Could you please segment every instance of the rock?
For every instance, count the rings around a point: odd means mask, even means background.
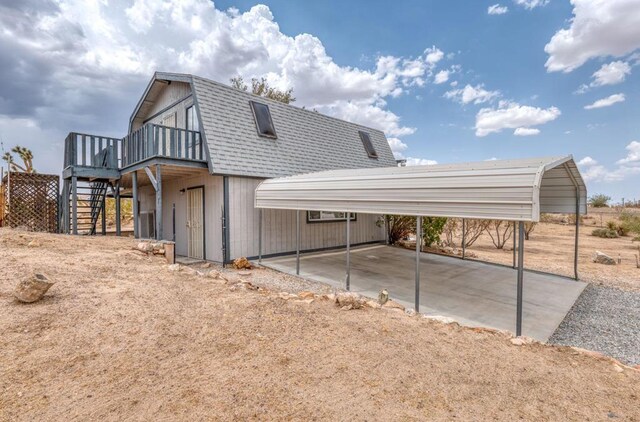
[[[308,298],[306,299],[296,300],[295,302],[299,303],[310,304],[316,299],[312,298]]]
[[[29,277],[19,282],[14,291],[15,298],[24,303],[31,303],[40,300],[53,284],[44,274],[36,273]]]
[[[243,270],[238,272],[239,275],[244,277],[251,276],[252,274],[252,272],[247,270]]]
[[[297,299],[298,297],[297,295],[290,293],[285,292],[281,292],[278,296],[283,299],[285,300],[292,299]]]
[[[201,267],[202,268],[210,268],[211,266],[212,265],[208,262],[206,262],[202,264]]]
[[[154,249],[152,244],[148,242],[139,242],[137,246],[137,249],[142,251],[145,252],[152,252],[153,250]]]
[[[299,298],[304,299],[315,298],[315,294],[313,292],[309,291],[303,291],[299,293],[298,292],[298,297],[301,297]]]
[[[533,343],[534,340],[530,338],[521,336],[522,337],[515,337],[510,339],[510,341],[513,345],[520,346]]]
[[[405,313],[409,316],[414,316],[418,313],[413,309],[405,309]]]
[[[336,300],[336,295],[334,294],[324,294],[319,297],[324,300],[328,300],[332,302],[335,302]]]
[[[173,271],[176,272],[181,270],[181,268],[180,264],[177,263],[175,264],[168,265],[168,267],[169,271]]]
[[[216,271],[217,270],[212,270],[207,273],[207,277],[216,279],[220,279],[221,277],[221,276],[220,272]]]
[[[624,372],[624,369],[620,366],[616,364],[613,364],[613,368],[616,372],[620,373]]]
[[[382,307],[382,305],[376,301],[372,300],[368,300],[370,301],[366,301],[365,304],[366,306],[374,309],[378,309]]]
[[[616,265],[616,260],[611,257],[599,251],[596,251],[593,260],[594,263],[597,263],[607,265]]]
[[[236,269],[252,269],[252,265],[251,264],[247,259],[246,257],[240,257],[242,258],[238,258],[233,261],[233,267]]]
[[[424,315],[424,318],[427,319],[439,322],[445,324],[450,324],[458,322],[454,319],[449,317],[436,315]]]
[[[339,306],[344,309],[346,307],[350,307],[350,309],[359,309],[363,307],[366,301],[366,299],[359,295],[355,293],[347,292],[343,292],[336,295],[336,301]]]
[[[153,252],[154,255],[164,255],[165,253],[165,252],[164,248],[160,249],[154,249]]]
[[[384,305],[389,299],[389,294],[387,290],[386,289],[382,289],[384,290],[381,290],[378,297],[378,301],[380,305]]]
[[[42,245],[38,241],[34,239],[35,240],[30,241],[27,246],[30,247],[39,247]]]
[[[406,308],[405,307],[397,302],[394,301],[390,299],[381,307],[385,308],[394,309],[399,309],[403,310]]]

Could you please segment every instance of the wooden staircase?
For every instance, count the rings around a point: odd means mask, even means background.
[[[109,182],[101,180],[87,183],[78,183],[77,190],[78,190],[77,213],[78,222],[77,226],[78,230],[78,234],[92,235],[96,234],[97,223],[102,214],[103,206],[106,196]],[[73,208],[73,199],[70,194],[69,201],[69,206]]]

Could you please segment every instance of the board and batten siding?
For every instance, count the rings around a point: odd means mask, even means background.
[[[229,177],[230,253],[230,259],[241,257],[254,257],[258,255],[259,217],[259,210],[254,207],[254,201],[255,189],[263,179],[237,177]],[[263,209],[263,255],[296,252],[296,211],[284,210]],[[300,211],[301,251],[342,246],[346,244],[346,221],[330,222],[308,223],[306,212]],[[383,241],[385,237],[384,228],[377,225],[378,215],[370,214],[358,214],[356,221],[351,221],[351,243],[356,244],[377,241]]]
[[[190,84],[181,82],[173,82],[163,89],[153,103],[153,105],[143,118],[146,123],[162,124],[164,118],[174,113],[176,114],[176,128],[186,129],[186,109],[193,104],[193,97],[191,96],[170,108],[162,111],[167,107],[191,94],[191,89]],[[150,119],[148,118],[156,114],[158,115]],[[137,126],[132,129],[136,130]],[[158,114],[161,111],[163,112]]]
[[[222,263],[222,225],[221,221],[223,201],[223,185],[221,176],[213,176],[207,173],[203,173],[199,175],[168,180],[163,183],[163,236],[165,240],[172,240],[173,232],[173,225],[172,210],[175,203],[176,217],[175,237],[177,255],[186,256],[188,251],[186,222],[187,214],[187,194],[179,191],[203,185],[205,203],[204,207],[205,237],[206,260]]]

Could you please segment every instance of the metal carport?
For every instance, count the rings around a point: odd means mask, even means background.
[[[421,238],[420,228],[422,216],[515,221],[519,223],[518,250],[516,335],[521,335],[524,243],[524,222],[539,222],[541,213],[576,213],[576,233],[574,263],[574,276],[578,278],[577,265],[579,216],[587,211],[587,193],[585,184],[571,155],[561,157],[503,160],[424,166],[334,170],[265,180],[257,188],[255,194],[255,208],[264,208],[297,210],[297,273],[299,273],[300,239],[299,230],[300,210],[334,211],[359,213],[412,215],[418,218],[417,240]],[[420,242],[416,242],[415,309],[419,312],[420,268]],[[349,218],[347,221],[346,289],[349,289],[350,269]],[[260,256],[262,249],[262,228],[260,228]]]

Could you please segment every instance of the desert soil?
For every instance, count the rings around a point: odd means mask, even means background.
[[[612,239],[605,239],[592,236],[591,231],[609,221],[618,221],[615,209],[591,210],[580,229],[579,240],[579,276],[582,281],[629,290],[640,291],[640,270],[636,265],[636,257],[640,252],[640,242],[632,242],[632,237],[628,236]],[[549,223],[539,223],[532,232],[529,240],[525,241],[525,267],[572,277],[574,273],[573,266],[575,228],[572,224]],[[503,250],[496,249],[486,232],[468,249],[478,255],[478,259],[509,265],[513,263],[513,239],[509,240]],[[621,264],[613,266],[597,264],[592,261],[596,249],[616,259],[621,258]]]
[[[264,287],[250,291],[189,271],[171,272],[161,257],[148,257],[133,250],[134,240],[114,237],[75,237],[0,230],[0,421],[138,420],[472,420],[485,419],[502,420],[640,420],[640,372],[609,360],[564,347],[548,346],[537,343],[515,346],[507,335],[444,324],[392,310],[377,309],[341,310],[332,301],[316,298],[313,302],[282,298],[275,288],[305,288],[305,283],[262,268],[245,277]],[[33,272],[43,272],[57,281],[42,301],[27,305],[15,302],[11,291],[18,280]]]

